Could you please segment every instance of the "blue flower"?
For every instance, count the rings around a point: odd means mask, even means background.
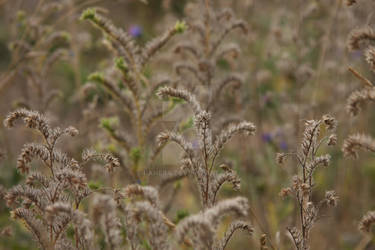
[[[288,148],[288,146],[286,142],[284,141],[283,140],[280,144],[280,148],[283,150],[287,150]]]
[[[272,140],[272,135],[269,133],[263,133],[262,136],[262,140],[267,143],[271,142]]]
[[[129,33],[133,38],[137,38],[141,36],[142,34],[142,28],[140,26],[136,25],[132,25],[129,29]]]

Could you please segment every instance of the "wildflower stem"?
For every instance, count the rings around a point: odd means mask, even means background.
[[[365,84],[366,87],[372,87],[370,88],[374,87],[374,86],[371,81],[370,81],[353,68],[349,66],[348,69],[349,73],[350,72],[356,77],[360,80],[361,80],[361,82]]]

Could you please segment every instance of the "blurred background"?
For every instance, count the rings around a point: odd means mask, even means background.
[[[326,190],[335,190],[340,198],[338,207],[324,212],[324,216],[316,223],[311,235],[312,249],[375,249],[375,240],[362,247],[363,236],[357,229],[359,220],[366,211],[375,209],[375,156],[371,153],[362,153],[357,160],[345,159],[340,149],[345,138],[351,133],[362,132],[375,136],[375,112],[370,104],[356,117],[351,117],[346,110],[346,100],[350,93],[362,85],[348,70],[349,65],[371,80],[375,77],[367,65],[361,51],[348,52],[347,37],[353,29],[374,24],[373,13],[375,2],[363,0],[348,8],[343,0],[266,0],[262,1],[242,0],[215,0],[213,6],[217,9],[232,8],[234,13],[248,24],[249,33],[242,37],[235,32],[225,39],[237,43],[242,52],[235,58],[224,59],[217,67],[224,72],[238,71],[245,75],[244,84],[228,96],[224,96],[218,116],[230,113],[240,114],[240,118],[254,122],[257,127],[256,136],[247,138],[237,137],[226,146],[222,157],[238,172],[241,179],[241,191],[235,193],[228,184],[219,199],[243,195],[249,199],[251,210],[249,218],[257,231],[252,238],[243,233],[235,234],[227,249],[258,249],[260,234],[267,234],[269,249],[293,249],[285,228],[298,222],[295,200],[283,199],[278,195],[282,188],[291,185],[291,178],[297,171],[297,164],[291,160],[281,167],[275,163],[275,153],[296,151],[299,147],[304,127],[304,120],[318,119],[324,114],[329,113],[338,119],[338,144],[335,148],[322,147],[321,151],[332,154],[331,166],[317,170],[314,198],[318,201],[322,199]],[[114,61],[104,42],[100,32],[87,23],[79,20],[81,12],[88,7],[96,7],[117,25],[125,30],[140,44],[144,44],[178,21],[187,19],[197,1],[182,0],[72,0],[52,11],[43,9],[48,3],[61,1],[43,0],[0,0],[0,120],[4,119],[8,112],[18,107],[27,107],[40,110],[50,118],[52,123],[64,127],[71,125],[78,128],[80,135],[76,138],[63,140],[59,146],[78,159],[83,149],[93,145],[100,150],[116,147],[108,138],[100,125],[100,118],[118,115],[118,110],[104,94],[97,93],[98,99],[82,94],[89,74],[106,67]],[[0,149],[5,156],[0,163],[0,184],[8,189],[22,180],[15,167],[17,157],[23,144],[37,137],[27,129],[7,130],[0,124]],[[167,214],[175,222],[187,215],[196,213],[200,208],[200,202],[192,181],[186,178],[175,184],[175,189],[164,190],[161,196],[167,200],[172,190],[179,189]],[[0,236],[0,249],[35,249],[36,245],[22,224],[11,219],[5,203],[0,202],[0,229],[10,225],[14,229],[11,236],[4,235]],[[185,33],[164,48],[150,68],[150,73],[160,70],[173,76],[173,65],[177,60],[173,53],[173,44],[178,41],[189,41],[189,33]],[[32,55],[21,53],[30,44],[38,44],[38,38],[43,32],[64,31],[70,37],[47,49],[42,42]],[[167,148],[156,168],[162,172],[177,168],[180,156],[172,146]],[[189,117],[179,109],[173,112],[155,129],[154,136],[165,127],[175,126],[175,121],[188,121]],[[53,53],[61,48],[65,50],[49,61],[42,63],[40,53]],[[86,169],[93,182],[104,182],[93,169]],[[160,174],[153,174],[148,181],[153,184],[161,180]],[[48,99],[50,90],[56,90],[53,100]],[[28,44],[17,42],[27,40]]]

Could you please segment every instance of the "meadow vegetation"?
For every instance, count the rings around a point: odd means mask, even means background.
[[[0,118],[3,122],[0,131],[0,249],[208,249],[212,250],[237,249],[347,249],[366,250],[375,249],[375,150],[375,113],[371,111],[375,100],[375,57],[374,2],[370,0],[293,0],[287,1],[215,0],[0,0]]]

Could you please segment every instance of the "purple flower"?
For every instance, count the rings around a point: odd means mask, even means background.
[[[262,134],[262,140],[267,143],[271,142],[272,138],[272,135],[269,133],[266,133]]]
[[[133,38],[137,38],[141,36],[142,34],[142,28],[140,26],[136,25],[132,25],[129,29],[129,33]]]
[[[284,141],[283,140],[280,144],[280,148],[283,150],[287,150],[288,148],[288,146],[286,142]]]

